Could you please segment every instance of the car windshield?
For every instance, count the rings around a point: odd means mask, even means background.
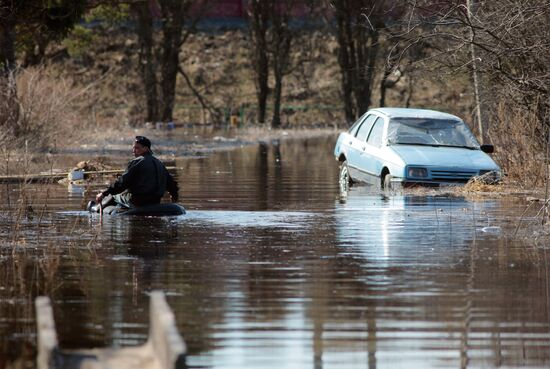
[[[479,149],[479,144],[464,122],[460,120],[420,118],[391,118],[388,129],[388,144],[395,144],[426,145],[465,147]]]

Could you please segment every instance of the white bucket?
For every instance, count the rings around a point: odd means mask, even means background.
[[[68,179],[71,181],[81,180],[84,179],[84,171],[80,170],[72,170],[72,171],[68,173]]]

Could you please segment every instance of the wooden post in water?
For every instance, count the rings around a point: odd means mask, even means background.
[[[74,350],[65,352],[59,349],[57,336],[50,299],[46,297],[39,297],[35,299],[37,330],[37,369],[106,369],[110,368],[123,369],[185,369],[187,348],[177,329],[173,312],[169,308],[162,291],[153,291],[151,295],[150,308],[150,324],[149,337],[146,344],[134,347],[90,349]]]
[[[55,355],[58,350],[58,343],[57,336],[50,299],[47,297],[42,296],[36,298],[35,303],[37,331],[37,369],[49,369],[54,367],[54,363],[53,363]]]
[[[186,357],[187,349],[185,344],[177,329],[174,315],[167,303],[163,291],[152,291],[150,298],[150,319],[149,342],[152,346],[154,354],[160,362],[162,368],[169,369],[186,369]]]

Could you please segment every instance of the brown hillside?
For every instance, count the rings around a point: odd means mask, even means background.
[[[144,106],[141,82],[137,70],[137,43],[135,35],[131,33],[97,31],[92,42],[75,55],[57,52],[59,56],[48,68],[64,79],[71,80],[75,89],[82,94],[77,103],[81,116],[80,124],[84,123],[90,127],[114,127],[120,124],[143,125]],[[250,45],[248,34],[240,30],[230,30],[222,32],[202,32],[191,35],[181,50],[181,66],[190,78],[194,87],[225,120],[231,114],[239,115],[239,123],[247,125],[255,124],[255,91],[249,51]],[[344,125],[340,92],[340,74],[337,59],[337,43],[330,33],[322,31],[302,31],[295,37],[293,52],[294,67],[284,81],[283,98],[283,123],[289,126],[334,125]],[[466,120],[470,120],[472,101],[468,79],[463,76],[448,76],[427,64],[413,64],[397,79],[398,73],[392,76],[394,84],[388,91],[386,101],[388,106],[405,106],[408,100],[410,106],[439,109],[460,115]],[[177,123],[216,123],[201,107],[191,90],[180,75],[177,85],[177,95],[174,116]],[[381,55],[378,65],[372,107],[378,106],[380,78],[382,73],[384,60]]]

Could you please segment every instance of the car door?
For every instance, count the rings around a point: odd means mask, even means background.
[[[361,156],[361,165],[367,173],[376,176],[380,175],[383,165],[383,156],[382,151],[384,135],[384,128],[385,122],[382,117],[377,117],[377,118],[371,128],[366,141],[366,146]]]
[[[375,115],[371,114],[366,116],[362,123],[355,132],[355,136],[351,136],[348,143],[348,151],[347,153],[348,167],[353,178],[360,178],[364,177],[362,165],[362,157],[366,148],[366,140],[373,124],[376,119]]]

